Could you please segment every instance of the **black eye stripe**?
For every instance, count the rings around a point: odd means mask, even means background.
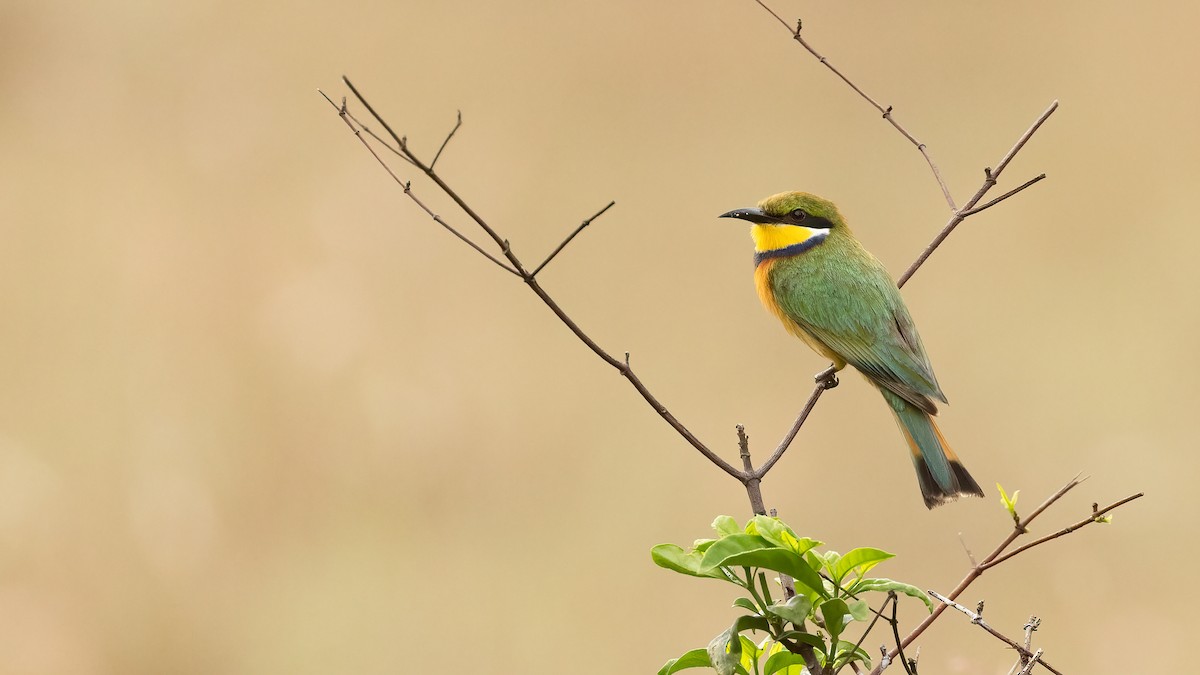
[[[791,225],[802,226],[814,229],[831,229],[835,226],[828,219],[808,213],[801,209],[797,209],[780,216],[775,216],[775,221],[780,225]],[[802,218],[798,218],[794,215],[796,211],[800,211],[805,214]]]

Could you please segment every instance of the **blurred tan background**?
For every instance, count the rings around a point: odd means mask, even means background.
[[[714,216],[780,190],[805,189],[837,200],[868,247],[899,274],[947,219],[947,208],[918,153],[749,1],[553,3],[549,2],[60,3],[9,0],[0,6],[0,673],[417,673],[466,669],[499,673],[646,673],[727,627],[733,591],[654,568],[649,547],[704,536],[715,514],[748,515],[744,492],[675,436],[616,374],[588,353],[523,287],[441,231],[406,200],[316,93],[318,86],[340,97],[347,72],[427,158],[463,109],[465,123],[438,167],[531,263],[610,198],[618,204],[541,275],[544,284],[601,344],[632,359],[647,384],[699,435],[734,459],[734,424],[746,424],[760,460],[788,427],[823,362],[776,326],[754,298],[746,227]],[[963,599],[987,598],[990,622],[1013,633],[1035,612],[1047,658],[1066,673],[1160,672],[1184,663],[1197,597],[1187,580],[1196,548],[1194,418],[1198,395],[1195,187],[1200,181],[1195,3],[807,3],[773,0],[783,17],[805,17],[806,36],[928,144],[960,203],[1051,99],[1063,106],[1005,174],[1002,190],[1044,171],[1049,180],[964,225],[904,291],[950,400],[941,425],[990,496],[926,513],[899,436],[878,395],[852,374],[825,400],[764,487],[767,499],[794,527],[840,550],[872,544],[900,555],[879,572],[947,592],[967,568],[958,533],[981,555],[1009,531],[993,483],[1019,490],[1026,511],[1079,470],[1093,477],[1036,525],[1043,534],[1136,490],[1149,496],[1117,513],[1113,527],[1092,527],[987,574]],[[960,617],[947,615],[921,642],[922,673],[1006,673],[1011,653]],[[476,233],[442,196],[412,175],[418,194],[465,231]],[[847,477],[838,489],[810,487],[835,474]]]

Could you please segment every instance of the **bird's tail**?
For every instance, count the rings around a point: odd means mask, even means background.
[[[925,505],[930,509],[963,496],[983,496],[983,492],[977,483],[962,465],[936,425],[932,416],[904,399],[885,389],[880,390],[891,406],[898,424],[909,446]]]

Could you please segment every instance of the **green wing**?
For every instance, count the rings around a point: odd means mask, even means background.
[[[809,266],[792,274],[774,274],[772,279],[780,306],[790,318],[878,385],[889,390],[930,414],[937,413],[931,397],[946,402],[934,375],[917,330],[898,290],[879,262],[866,253],[867,260],[859,258],[854,266],[826,260],[823,265]]]

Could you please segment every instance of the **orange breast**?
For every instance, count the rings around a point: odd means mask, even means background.
[[[798,323],[787,315],[777,301],[770,280],[771,270],[782,258],[768,258],[761,261],[755,271],[755,282],[756,290],[761,302],[768,311],[779,319],[787,331],[803,340],[809,347],[819,354],[834,361],[839,367],[845,366],[845,361],[819,339],[809,333]]]

